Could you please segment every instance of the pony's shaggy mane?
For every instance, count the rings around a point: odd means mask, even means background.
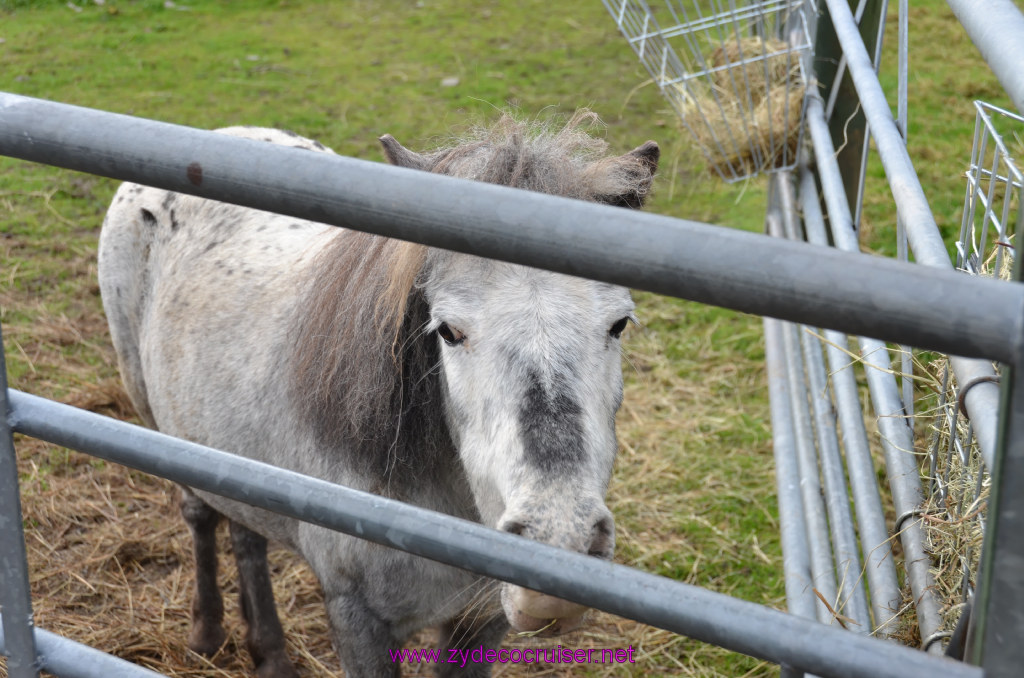
[[[355,232],[348,232],[334,239],[317,255],[304,309],[297,309],[297,355],[292,373],[293,386],[305,413],[330,444],[364,447],[366,463],[390,465],[410,455],[428,454],[429,447],[448,437],[442,424],[438,380],[428,378],[438,359],[436,342],[422,336],[430,312],[420,291],[433,263],[426,246]],[[600,122],[594,113],[581,109],[560,128],[549,122],[522,121],[505,114],[493,127],[476,129],[447,147],[422,155],[405,150],[391,137],[381,138],[391,163],[431,172],[612,205],[639,207],[649,191],[657,158],[657,145],[649,144],[627,155],[606,158],[607,144],[586,131]],[[437,420],[437,431],[410,431],[407,422]],[[431,405],[437,409],[435,417],[410,417],[410,410]]]
[[[427,377],[438,361],[437,344],[421,338],[429,313],[425,299],[413,285],[425,248],[361,232],[345,232],[320,252],[314,270],[318,272],[309,282],[304,307],[296,309],[296,346],[291,373],[291,385],[301,415],[309,420],[323,445],[345,449],[350,460],[365,474],[386,481],[373,491],[389,495],[387,476],[400,464],[413,464],[424,470],[438,465],[418,463],[424,455],[443,454],[450,446],[440,409],[439,383]],[[398,308],[382,310],[397,289],[403,290]],[[402,277],[402,272],[413,272],[407,280]],[[432,405],[437,412],[422,411]]]

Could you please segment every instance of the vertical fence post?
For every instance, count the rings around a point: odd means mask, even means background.
[[[1004,370],[1001,441],[992,474],[993,482],[984,550],[979,574],[980,586],[972,615],[974,630],[972,661],[983,666],[986,678],[1007,678],[1019,676],[1024,662],[1024,589],[1024,538],[1024,496],[1020,484],[1024,476],[1024,361],[1023,354],[1017,364]]]
[[[823,99],[828,103],[826,116],[834,146],[840,149],[836,156],[846,191],[846,197],[855,228],[859,228],[859,223],[870,132],[867,128],[867,121],[838,40],[829,9],[822,1],[819,5],[821,13],[817,26],[813,61],[815,73]],[[888,0],[847,0],[854,11],[865,48],[877,67],[881,52],[881,39],[884,32],[885,16]]]
[[[983,666],[986,678],[1017,678],[1024,664],[1024,587],[1024,518],[1024,428],[1024,341],[1018,332],[1017,357],[1013,365],[1005,366],[1002,376],[999,441],[991,473],[992,483],[983,552],[978,574],[978,586],[971,619],[971,636],[968,640],[968,659]],[[1014,278],[1017,285],[1021,283],[1024,264],[1019,256],[1014,263]],[[1024,209],[1020,220],[1024,223]]]
[[[8,419],[9,410],[6,367],[0,330],[0,546],[0,597],[0,605],[3,611],[2,622],[7,652],[7,668],[9,678],[34,678],[38,677],[26,551],[24,538],[18,480],[17,460],[13,442],[13,434]]]

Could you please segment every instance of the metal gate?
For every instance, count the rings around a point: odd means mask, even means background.
[[[814,143],[817,177],[808,163],[799,167],[800,195],[787,174],[776,174],[767,221],[775,235],[796,234],[799,203],[811,245],[433,175],[410,173],[385,165],[267,145],[194,129],[0,93],[0,153],[15,157],[423,243],[765,315],[781,513],[800,516],[799,464],[786,447],[799,446],[804,425],[783,410],[798,384],[781,355],[813,350],[793,323],[861,337],[862,350],[886,341],[948,353],[971,365],[1004,364],[998,442],[992,445],[993,490],[974,620],[973,666],[819,623],[808,581],[818,574],[810,561],[806,528],[790,521],[782,523],[790,614],[519,538],[457,519],[319,481],[12,390],[0,379],[0,590],[4,648],[11,677],[34,676],[41,669],[62,676],[149,675],[153,673],[33,627],[12,433],[29,435],[183,483],[482,574],[518,584],[781,664],[787,672],[834,676],[1011,676],[1024,664],[1024,582],[1018,568],[1024,553],[1024,496],[1009,490],[1024,479],[1024,403],[1017,366],[1024,365],[1024,287],[951,272],[943,248],[918,226],[933,221],[884,98],[849,6],[842,0],[825,2],[890,181],[918,265],[848,252],[853,221],[820,98],[807,98],[807,126]],[[1024,48],[1021,13],[1007,0],[986,2],[984,16],[966,9],[965,26],[976,41],[997,46],[991,63],[1018,107],[1024,108],[1024,76],[1011,57]],[[815,182],[821,183],[837,249],[823,247]],[[969,415],[994,384],[984,379],[962,397]],[[906,470],[906,454],[896,445],[886,453]],[[894,382],[880,385],[877,393],[893,395]],[[716,264],[726,256],[734,263],[727,271]],[[534,216],[560,214],[557,224]],[[632,234],[628,243],[616,236],[625,228]]]
[[[900,345],[896,362],[884,342],[810,325],[764,321],[788,605],[791,612],[881,637],[893,636],[910,609],[925,651],[980,660],[982,639],[997,633],[990,620],[993,589],[1009,584],[1015,568],[995,564],[1003,550],[993,548],[1000,519],[989,492],[999,438],[999,382],[1011,379],[1012,370],[997,371],[991,361],[955,356],[943,358],[938,397],[928,399],[929,412],[915,414],[914,363],[911,347]],[[894,119],[877,76],[888,2],[884,0],[663,1],[604,0],[617,25],[702,148],[710,166],[728,181],[773,170],[766,223],[771,235],[856,252],[869,139],[872,134],[894,198],[897,220],[897,258],[936,268],[954,268],[906,150],[909,2],[898,2],[897,113]],[[1024,223],[1020,162],[1006,146],[1024,127],[1021,117],[980,102],[955,267],[974,275],[983,267],[1008,280],[1015,257],[1014,238]],[[950,0],[949,4],[1018,108],[1024,109],[1024,80],[1018,67],[1024,57],[1024,19],[1012,1],[977,3]],[[757,121],[752,83],[784,96],[793,79],[772,64],[797,59],[805,76],[804,157],[787,161],[786,151],[764,154],[761,164],[733,162],[737,147],[760,145],[752,140]],[[897,519],[887,527],[857,385],[859,365],[869,390]],[[910,593],[902,594],[895,563],[899,559]],[[988,543],[987,558],[978,562],[982,534]],[[769,130],[775,147],[787,130]],[[943,526],[966,525],[964,537]],[[894,557],[893,540],[899,540],[903,558]],[[933,560],[948,580],[936,581]],[[741,35],[758,35],[754,43],[743,43]],[[941,551],[942,538],[956,542]],[[970,613],[975,598],[983,610]]]

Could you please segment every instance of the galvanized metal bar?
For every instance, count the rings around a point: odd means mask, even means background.
[[[913,454],[914,447],[913,434],[903,419],[905,413],[895,378],[887,361],[890,356],[884,342],[859,336],[858,340],[885,452],[887,473],[897,516],[910,518],[919,507],[923,496],[919,474]],[[835,182],[838,175],[830,139],[823,129],[824,121],[820,102],[813,99],[809,100],[807,120],[811,131],[815,156],[825,194],[825,202],[836,248],[858,252],[859,245],[850,227],[852,218],[844,201],[829,193],[836,190]],[[918,521],[904,520],[895,527],[904,548],[905,569],[912,588],[922,638],[926,638],[936,631],[941,621],[929,571],[929,559],[925,551],[923,532]],[[940,652],[939,645],[931,645],[929,652]]]
[[[803,505],[799,484],[800,480],[790,406],[789,385],[785,359],[781,322],[770,318],[765,318],[766,368],[768,375],[777,494],[788,612],[809,619],[816,619],[816,599],[814,595]]]
[[[827,329],[824,333],[836,409],[845,452],[847,469],[864,559],[874,622],[873,634],[887,637],[895,630],[901,597],[888,530],[864,422],[852,360],[848,352],[849,341],[847,335]],[[813,174],[805,164],[801,169],[800,195],[807,240],[814,245],[827,246],[828,241]]]
[[[909,0],[899,0],[898,15],[897,66],[897,126],[905,144],[908,139],[908,119],[909,39]],[[914,409],[915,405],[914,390],[912,348],[902,344],[900,348],[902,397],[908,417],[908,422],[913,429]],[[901,215],[897,209],[897,231],[896,235],[897,259],[901,261],[909,261],[909,256],[906,226]],[[878,54],[876,54],[876,72],[878,64]]]
[[[0,330],[0,546],[0,608],[3,612],[0,634],[10,639],[8,651],[3,653],[7,656],[7,667],[9,678],[35,678],[38,674],[37,654],[33,633],[33,619],[26,547],[24,538],[16,452],[13,439],[13,431],[8,420],[10,405],[7,398],[7,375],[3,344],[2,330]]]
[[[815,595],[807,528],[801,491],[799,461],[796,447],[784,333],[786,323],[765,316],[763,322],[765,341],[765,364],[768,384],[781,545],[783,554],[783,570],[788,610],[790,614],[813,620],[817,618],[817,609],[820,604]],[[781,237],[783,229],[778,204],[770,193],[765,230],[773,237]],[[780,678],[801,678],[807,674],[794,667],[782,665],[780,669]]]
[[[909,0],[899,0],[898,15],[897,76],[898,80],[897,91],[897,126],[905,141],[908,137],[908,115],[909,51]]]
[[[829,397],[823,356],[820,342],[805,325],[800,328],[816,430],[818,435],[818,450],[832,539],[838,589],[838,598],[832,603],[835,609],[851,619],[859,633],[871,633],[872,626],[865,593],[855,531],[838,442],[834,412]]]
[[[866,49],[846,0],[824,0],[829,9],[837,36],[848,62],[849,71],[871,130],[897,206],[908,225],[908,236],[917,261],[933,266],[948,267],[949,257],[943,244],[926,198],[875,72],[874,64]]]
[[[971,622],[973,638],[969,644],[973,662],[984,666],[986,678],[1007,678],[1019,676],[1024,660],[1024,645],[1021,641],[1021,634],[1024,630],[1024,579],[1020,576],[1024,565],[1024,523],[1024,496],[1019,485],[1024,475],[1024,392],[1024,369],[1013,367],[1004,372],[1005,382],[999,448],[999,452],[991,469],[992,487],[987,518],[986,535],[978,577],[978,586]]]
[[[806,121],[811,138],[816,166],[822,189],[822,199],[825,205],[836,248],[852,252],[859,252],[859,244],[849,205],[844,203],[845,187],[836,157],[836,152],[830,135],[821,97],[811,93],[807,99]]]
[[[806,24],[806,29],[809,41],[814,45],[813,38],[818,35],[819,13],[817,6],[817,0],[803,0],[802,7],[798,10],[803,13]],[[814,62],[815,58],[816,46],[809,50],[805,50],[801,56],[801,62],[805,74],[810,78],[816,75]]]
[[[798,333],[798,326],[791,323],[783,323],[783,344],[785,351],[789,382],[790,408],[794,429],[804,516],[811,559],[812,580],[816,591],[830,604],[834,604],[837,597],[834,562],[832,558],[831,545],[813,435]],[[835,624],[835,618],[820,599],[817,603],[817,618],[823,624]]]
[[[816,618],[816,598],[813,593],[809,551],[799,484],[799,471],[797,462],[789,400],[789,388],[784,351],[781,321],[764,317],[765,359],[769,391],[775,472],[787,607],[789,614],[812,620]],[[781,672],[782,678],[797,678],[804,674],[793,667],[783,666]]]
[[[14,430],[177,482],[478,573],[582,603],[759,658],[828,676],[842,677],[903,678],[907,675],[942,675],[951,678],[981,678],[981,670],[893,644],[828,627],[786,613],[584,555],[562,550],[449,516],[336,485],[178,439],[11,389],[11,424]]]
[[[1024,113],[1024,72],[1021,68],[1024,58],[1024,15],[1019,7],[1011,0],[947,0],[948,4],[1020,113]]]
[[[834,413],[828,394],[827,380],[820,342],[807,326],[799,325],[796,329],[799,341],[816,437],[816,445],[831,538],[837,596],[829,601],[835,610],[853,620],[857,632],[870,634],[871,626],[866,597],[862,582],[860,561],[857,550],[857,542],[839,450]],[[786,237],[792,240],[802,239],[791,174],[778,172],[773,179]]]
[[[960,388],[968,384],[973,384],[966,393],[963,400],[981,456],[987,468],[991,468],[996,453],[999,427],[999,413],[1000,391],[998,383],[1000,378],[995,373],[990,362],[949,356],[950,363]]]
[[[895,529],[900,535],[904,548],[904,563],[914,598],[921,637],[928,638],[939,629],[942,621],[934,591],[934,580],[930,571],[931,559],[925,549],[922,521],[915,515],[923,501],[919,469],[914,451],[913,431],[907,426],[901,398],[891,371],[891,355],[883,342],[861,337],[859,342],[871,397],[885,455],[888,481],[898,517]],[[929,652],[941,654],[941,647],[936,643],[927,648]]]
[[[141,183],[440,247],[606,281],[744,311],[823,326],[949,352],[1011,361],[1024,333],[1024,315],[1006,313],[1006,308],[1020,309],[1024,290],[989,280],[967,280],[951,272],[937,272],[884,259],[823,250],[747,232],[463,180],[271,144],[8,94],[0,94],[0,154]]]
[[[785,382],[776,383],[776,393],[770,393],[773,408],[784,411],[787,417],[780,432],[791,455],[776,472],[785,474],[786,480],[794,483],[792,490],[798,493],[796,497],[788,497],[787,512],[799,509],[801,513],[788,515],[786,520],[804,531],[800,536],[792,535],[790,549],[794,553],[792,563],[798,570],[792,574],[798,582],[802,580],[805,570],[809,611],[809,618],[817,618],[821,623],[830,624],[835,621],[825,604],[815,595],[815,591],[832,604],[837,599],[833,563],[829,547],[829,536],[814,447],[812,426],[807,405],[806,387],[801,365],[799,343],[793,323],[781,322],[773,330],[778,332],[776,366]],[[769,199],[769,214],[766,225],[771,237],[785,238],[784,224],[776,191],[772,190]],[[787,400],[783,402],[775,399],[784,395]],[[773,440],[777,430],[773,424]],[[780,523],[782,519],[782,507],[780,503]]]
[[[73,641],[51,632],[36,628],[34,633],[35,644],[39,651],[40,669],[62,678],[159,678],[163,675],[83,644]],[[7,654],[3,629],[0,627],[0,654]]]
[[[801,495],[798,461],[796,455],[782,323],[774,319],[765,317],[762,322],[765,339],[765,363],[768,385],[780,535],[783,557],[783,571],[788,613],[808,619],[816,619],[816,602],[813,592],[809,549]],[[781,231],[781,218],[770,194],[764,229],[771,235]],[[794,667],[781,665],[779,678],[802,678],[806,674]]]

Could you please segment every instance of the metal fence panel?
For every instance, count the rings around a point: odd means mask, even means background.
[[[894,531],[902,535],[924,648],[940,652],[940,640],[954,633],[944,627],[930,569],[932,561],[920,515],[929,512],[928,535],[943,528],[938,523],[980,522],[985,506],[983,475],[973,476],[963,494],[945,496],[947,461],[983,458],[988,465],[999,454],[997,465],[1006,474],[994,482],[992,508],[1015,528],[1003,527],[1001,540],[989,533],[997,520],[986,528],[986,565],[976,577],[985,593],[981,601],[987,608],[971,616],[976,644],[973,660],[985,664],[986,675],[1018,675],[1024,658],[1018,635],[1024,626],[1024,582],[1020,578],[1021,565],[1019,483],[1021,467],[1018,437],[1023,428],[1012,420],[1020,415],[1018,366],[1003,376],[1002,421],[997,414],[999,378],[991,362],[950,355],[946,383],[966,386],[939,400],[940,417],[951,432],[940,447],[932,445],[929,485],[941,495],[924,508],[914,438],[914,407],[909,348],[904,347],[902,397],[897,387],[886,345],[870,338],[859,341],[886,455],[898,517]],[[930,267],[953,267],[905,149],[907,57],[907,2],[900,2],[899,91],[899,125],[895,123],[861,39],[849,4],[843,0],[825,0],[856,86],[857,104],[865,109],[897,207],[897,257],[907,258],[906,237],[917,261]],[[1020,208],[1020,179],[1008,161],[1001,165],[999,157],[978,149],[978,134],[968,176],[968,201],[964,209],[965,230],[958,245],[959,267],[969,271],[984,265],[1001,272],[1000,260],[1016,254],[1012,221],[1020,233],[1024,220],[1014,216]],[[1015,104],[1024,107],[1024,81],[1018,67],[1024,56],[1024,14],[1009,0],[982,3],[948,0],[952,8]],[[848,189],[840,178],[826,124],[827,111],[812,94],[807,117],[836,247],[855,252],[859,247],[852,217],[840,202]],[[804,217],[809,239],[820,218],[814,216],[818,195],[813,179],[806,188]],[[959,567],[971,568],[973,546],[955,554]],[[976,573],[965,571],[962,588],[965,600],[972,588]],[[990,225],[995,227],[992,240],[987,251],[984,242]]]
[[[1020,365],[1024,357],[1024,294],[1020,287],[980,281],[851,253],[820,249],[704,225],[412,172],[377,164],[286,149],[192,129],[0,93],[0,153],[438,246],[555,270],[846,332]],[[479,526],[278,470],[252,474],[252,462],[12,391],[9,423],[17,430],[182,482],[478,572],[570,599],[819,675],[980,675],[980,670],[818,625],[752,604],[530,542]],[[939,269],[950,266],[931,214],[845,0],[826,0],[850,71],[874,133],[916,260]],[[996,465],[1011,474],[998,491],[1003,533],[990,543],[983,601],[999,600],[988,623],[977,632],[996,653],[986,656],[987,674],[1002,675],[1021,662],[1019,644],[1000,636],[1002,629],[1024,629],[1024,594],[1018,575],[1024,546],[1013,542],[1013,523],[1020,514],[1008,483],[1024,474],[1021,450],[1012,451]],[[907,459],[906,426],[890,418],[884,438],[911,573],[922,630],[935,618],[919,526],[902,520],[914,516],[921,489]],[[857,249],[850,211],[837,208],[843,189],[826,144],[815,144],[826,202],[839,249]],[[19,661],[51,641],[29,624],[10,625],[13,675],[35,675],[35,665]],[[994,450],[993,384],[979,382],[964,402],[989,450]],[[792,355],[822,353],[817,339],[797,338],[806,328],[766,321],[774,361],[787,342]],[[878,412],[891,413],[902,408],[894,377],[868,372]],[[975,42],[1006,35],[958,0],[951,0]],[[773,389],[789,398],[792,412],[807,407],[807,386],[792,366],[785,385],[776,373]],[[1020,97],[1019,77],[1003,54],[989,60],[1013,97]],[[956,358],[953,368],[965,383],[991,369],[987,361]],[[880,369],[889,364],[885,345],[874,339],[860,339],[869,363]],[[0,486],[0,512],[17,499],[16,472],[3,473],[14,452],[0,460],[0,474],[14,479],[14,491]],[[789,596],[790,574],[787,570],[787,595],[807,614],[817,604],[807,591]],[[821,100],[810,99],[811,134],[824,123]],[[1024,437],[1015,418],[1004,422],[1004,442]],[[891,590],[891,583],[871,585],[876,622],[881,611],[875,592]],[[806,553],[786,557],[808,578]],[[1021,418],[1019,386],[1006,411]],[[801,439],[792,426],[777,452]],[[819,438],[829,426],[817,401]],[[173,445],[176,454],[151,454],[160,445]],[[878,521],[873,513],[860,522],[864,542],[864,525]],[[0,576],[16,572],[0,561]],[[726,272],[717,263],[726,258],[734,263]],[[843,500],[830,489],[830,506]],[[800,545],[792,529],[786,543]]]
[[[570,552],[449,516],[336,485],[10,389],[10,425],[16,431],[185,484],[481,574],[535,589],[770,661],[837,678],[859,676],[882,678],[934,674],[958,678],[980,678],[980,669],[876,639],[848,633],[762,606],[584,555]]]

